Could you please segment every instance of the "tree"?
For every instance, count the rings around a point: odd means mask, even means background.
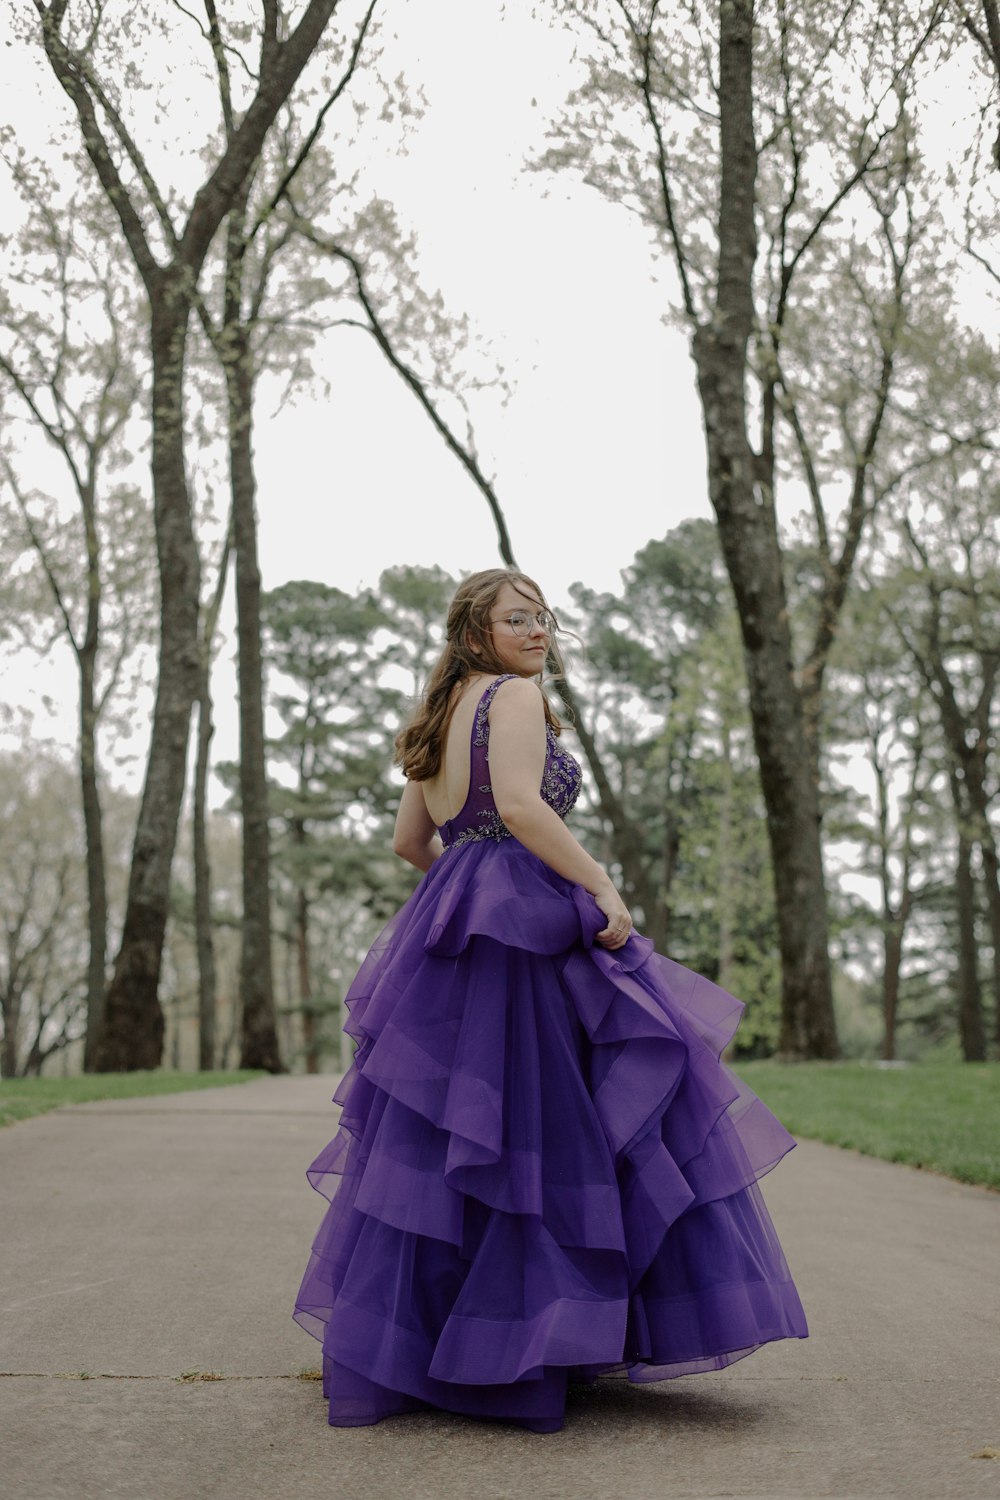
[[[262,601],[266,658],[272,685],[272,701],[283,726],[282,735],[269,741],[268,752],[273,769],[271,806],[284,831],[276,847],[277,865],[288,884],[307,1072],[318,1070],[320,1040],[317,1022],[333,1002],[324,985],[316,983],[312,959],[313,912],[317,901],[353,904],[359,890],[365,900],[385,882],[379,858],[390,861],[388,830],[397,794],[389,778],[393,724],[398,715],[400,692],[380,683],[371,639],[387,621],[375,597],[366,593],[356,598],[321,583],[295,580],[265,594]]]
[[[0,468],[9,522],[5,561],[9,579],[32,556],[42,587],[28,591],[25,576],[8,603],[28,640],[49,644],[51,618],[73,653],[79,677],[78,762],[85,833],[89,944],[87,985],[85,1067],[93,1067],[100,1033],[107,973],[108,909],[98,747],[99,726],[131,655],[151,639],[153,623],[145,602],[153,570],[153,546],[141,499],[127,479],[113,485],[111,476],[129,465],[130,430],[144,382],[135,287],[120,257],[109,262],[107,244],[114,244],[107,205],[82,184],[64,204],[51,173],[14,150],[7,162],[26,213],[22,227],[7,243],[6,291],[0,299],[0,372],[7,423]],[[74,520],[60,494],[44,495],[25,475],[44,466],[30,433],[42,436],[61,461],[77,512]]]
[[[576,624],[584,639],[584,660],[574,674],[587,704],[597,750],[633,827],[644,881],[641,892],[626,886],[629,901],[640,895],[642,927],[658,947],[717,980],[749,1002],[738,1044],[742,1052],[771,1053],[776,1045],[777,983],[774,912],[769,893],[770,871],[744,681],[739,669],[738,622],[728,593],[717,533],[709,522],[689,521],[643,548],[623,574],[621,594],[597,594],[575,584]]]
[[[981,859],[993,958],[994,1038],[1000,1043],[1000,859],[990,814],[998,786],[993,754],[996,742],[996,700],[1000,667],[1000,545],[996,536],[994,490],[975,462],[961,474],[954,465],[938,492],[924,496],[923,517],[904,521],[907,538],[919,568],[915,593],[923,596],[918,605],[894,613],[895,624],[936,705],[948,757],[948,772],[958,836],[956,895],[959,930],[959,1023],[964,1056],[970,1061],[985,1058],[985,1039],[980,999],[975,921],[976,901],[972,854],[977,848]],[[935,532],[934,560],[920,530]]]
[[[0,754],[0,1018],[3,1034],[0,1050],[0,1073],[4,1078],[39,1073],[48,1059],[85,1038],[88,953],[87,894],[84,861],[85,834],[74,767],[42,745],[36,743]],[[113,909],[120,895],[128,833],[135,812],[130,802],[109,786],[105,798],[105,850]]]
[[[901,654],[888,610],[906,609],[907,584],[886,574],[884,565],[878,582],[866,577],[854,586],[831,665],[834,683],[829,721],[829,760],[842,760],[847,769],[860,751],[870,771],[874,787],[870,799],[853,787],[849,801],[844,789],[833,792],[834,808],[825,820],[829,836],[860,842],[878,885],[880,904],[878,925],[881,949],[882,1058],[895,1059],[909,930],[932,881],[926,864],[929,842],[939,847],[943,833],[935,804],[940,782],[940,762],[930,699],[906,652]]]
[[[265,760],[260,615],[261,580],[257,551],[253,427],[256,383],[277,334],[296,326],[297,364],[309,336],[302,310],[327,295],[307,266],[279,267],[300,244],[281,205],[301,171],[330,110],[344,92],[356,68],[377,2],[371,0],[358,27],[346,65],[302,143],[296,146],[296,119],[287,110],[274,152],[264,152],[256,173],[246,178],[227,215],[220,307],[214,319],[205,298],[198,304],[202,324],[217,356],[225,380],[233,551],[235,557],[240,728],[240,803],[243,833],[243,906],[241,977],[241,1066],[277,1069],[281,1066],[275,1025],[271,939],[270,850]],[[237,131],[230,63],[216,12],[210,7],[208,29],[227,144],[232,147]],[[272,287],[277,269],[284,269],[285,307],[275,309]]]
[[[832,2],[794,10],[779,0],[772,17],[755,16],[750,0],[669,11],[655,0],[567,1],[557,8],[576,25],[590,73],[558,124],[559,141],[540,164],[573,171],[638,212],[675,272],[678,315],[687,326],[706,428],[709,489],[740,619],[757,756],[768,817],[782,953],[782,1052],[786,1057],[836,1056],[820,831],[819,731],[824,673],[860,541],[873,509],[872,470],[886,418],[906,316],[907,286],[917,240],[911,95],[916,61],[940,18],[941,6],[871,8]],[[778,480],[795,471],[806,486],[821,569],[807,624],[793,631],[776,503]],[[834,365],[817,358],[816,337],[835,320],[840,347]],[[847,493],[837,535],[830,492]],[[842,57],[850,56],[855,88],[844,90]]]
[[[202,612],[200,632],[200,672],[198,696],[198,722],[192,802],[193,919],[198,978],[199,1068],[204,1071],[213,1070],[216,1058],[216,970],[213,931],[212,900],[212,879],[208,831],[208,788],[211,744],[214,732],[211,675],[216,633],[226,587],[232,544],[231,525],[226,534],[217,570],[215,589]]]
[[[351,595],[317,582],[298,579],[263,596],[264,638],[272,707],[283,729],[268,742],[280,909],[287,915],[286,939],[293,972],[286,988],[301,1021],[306,1071],[317,1071],[323,1054],[335,1044],[324,1023],[340,1009],[341,985],[353,960],[359,961],[375,934],[411,891],[415,876],[391,852],[391,833],[400,791],[400,776],[392,771],[392,744],[404,714],[443,645],[442,620],[456,582],[440,569],[400,565],[383,572],[376,591]]]
[[[124,113],[127,95],[116,81],[130,78],[115,54],[121,36],[110,37],[102,19],[64,0],[35,0],[39,39],[56,78],[73,106],[87,155],[116,216],[148,298],[151,366],[152,479],[160,582],[160,665],[147,774],[139,816],[122,938],[107,999],[97,1066],[102,1069],[157,1066],[162,1053],[163,1023],[157,988],[169,899],[169,880],[183,789],[191,707],[198,691],[199,560],[185,464],[184,421],[184,369],[192,296],[215,235],[255,166],[270,128],[314,52],[335,9],[338,0],[310,0],[286,35],[278,5],[263,0],[256,68],[247,62],[238,25],[227,45],[233,47],[249,80],[238,127],[182,210],[159,185]],[[167,19],[150,15],[142,20],[165,27]],[[213,18],[216,8],[206,0],[206,15]]]
[[[980,0],[980,4],[968,3],[964,0],[956,0],[956,7],[961,16],[962,25],[975,42],[987,69],[993,75],[994,91],[1000,91],[1000,8],[995,0]],[[993,165],[1000,171],[1000,129],[998,129],[993,146]]]
[[[445,642],[444,621],[458,582],[441,567],[422,568],[411,565],[399,565],[384,570],[379,579],[377,597],[383,613],[383,629],[388,633],[381,656],[382,660],[405,673],[409,698],[416,700],[431,666],[443,649]]]

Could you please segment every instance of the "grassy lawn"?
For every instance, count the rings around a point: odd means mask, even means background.
[[[881,1069],[869,1063],[780,1064],[771,1061],[737,1063],[736,1070],[797,1137],[813,1138],[892,1161],[922,1167],[968,1182],[1000,1190],[1000,1064],[918,1063],[899,1069]],[[66,1079],[21,1079],[0,1081],[0,1125],[22,1120],[69,1103],[160,1094],[240,1083],[261,1074],[248,1071],[193,1073],[160,1071],[96,1075]]]
[[[793,1133],[889,1160],[926,1168],[964,1181],[1000,1190],[1000,1064],[916,1063],[900,1069],[881,1069],[872,1064],[848,1063],[782,1064],[768,1061],[737,1063],[735,1069]]]
[[[52,1078],[23,1078],[0,1081],[0,1127],[56,1109],[64,1104],[165,1094],[239,1083],[262,1075],[255,1071],[177,1072],[166,1070],[88,1075],[64,1079]]]

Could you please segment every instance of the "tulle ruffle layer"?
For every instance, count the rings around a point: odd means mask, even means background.
[[[613,1372],[648,1381],[723,1367],[770,1340],[807,1335],[802,1308],[756,1182],[795,1143],[766,1107],[718,1061],[743,1012],[741,1004],[714,984],[663,957],[638,935],[613,954],[593,945],[604,919],[592,898],[509,839],[470,844],[441,858],[372,948],[347,997],[356,1061],[335,1096],[342,1107],[340,1131],[309,1169],[309,1181],[330,1200],[300,1291],[295,1316],[324,1346],[324,1385],[335,1425],[358,1425],[426,1405],[551,1430],[561,1424],[567,1382]]]

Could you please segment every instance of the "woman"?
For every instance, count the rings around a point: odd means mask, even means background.
[[[774,1117],[717,1059],[737,1026],[742,1005],[705,979],[651,951],[605,870],[587,854],[563,821],[579,793],[580,767],[559,742],[559,725],[539,687],[556,624],[536,583],[511,569],[474,573],[459,587],[448,615],[446,645],[415,715],[397,739],[397,758],[408,778],[397,815],[394,850],[426,876],[377,941],[346,996],[357,1057],[335,1098],[343,1107],[340,1133],[308,1170],[311,1183],[333,1200],[315,1241],[294,1316],[322,1342],[330,1424],[360,1425],[427,1406],[552,1432],[562,1426],[567,1383],[617,1372],[639,1382],[719,1369],[773,1339],[807,1336],[805,1317],[756,1182],[794,1143]]]

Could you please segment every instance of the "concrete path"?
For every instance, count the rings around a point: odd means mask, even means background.
[[[7,1500],[466,1500],[653,1500],[698,1497],[966,1500],[1000,1496],[1000,1454],[1000,1195],[804,1141],[764,1183],[764,1189],[811,1321],[811,1339],[771,1346],[724,1372],[643,1387],[611,1382],[572,1399],[564,1432],[546,1437],[435,1414],[393,1419],[371,1429],[330,1430],[318,1383],[301,1375],[317,1369],[319,1346],[289,1320],[290,1307],[323,1204],[304,1182],[304,1168],[335,1129],[331,1079],[279,1078],[206,1092],[78,1106],[0,1131],[0,1491]]]

